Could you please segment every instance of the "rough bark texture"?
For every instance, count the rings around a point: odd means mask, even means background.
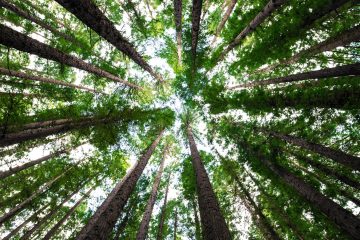
[[[195,60],[196,56],[196,52],[198,41],[199,32],[200,26],[201,13],[202,5],[202,0],[193,0],[192,11],[192,22],[191,41],[191,49],[192,55],[194,59],[192,60]]]
[[[194,139],[192,131],[190,125],[187,126],[187,132],[190,148],[192,160],[196,176],[197,193],[198,197],[200,213],[202,225],[203,236],[205,240],[224,240],[231,239],[230,233],[224,218],[222,214],[215,194],[212,188],[210,181],[203,164]]]
[[[345,46],[353,42],[360,41],[360,25],[358,25],[337,35],[307,49],[303,50],[289,58],[281,61],[279,63],[273,64],[267,67],[259,69],[253,73],[265,73],[275,69],[280,66],[289,65],[293,64],[300,60],[301,58],[305,57],[309,57],[323,52],[332,50],[340,46]]]
[[[95,93],[102,93],[100,92],[90,88],[62,81],[44,77],[40,76],[31,75],[26,73],[21,72],[7,69],[3,68],[0,67],[0,74],[9,76],[21,78],[21,79],[37,81],[41,82],[46,83],[57,85],[64,86],[77,89],[84,90]]]
[[[73,214],[76,209],[85,199],[89,197],[90,193],[94,190],[94,187],[93,187],[87,191],[69,210],[58,222],[54,225],[44,237],[43,240],[48,240],[52,238],[67,219]]]
[[[40,57],[55,61],[63,64],[83,70],[114,81],[119,82],[129,87],[133,88],[140,89],[140,87],[134,84],[128,82],[116,76],[93,65],[89,64],[82,60],[78,58],[68,54],[66,54],[50,46],[40,42],[10,28],[4,25],[0,24],[0,32],[2,33],[0,36],[0,44],[17,49],[17,50],[26,52],[37,55]]]
[[[180,66],[182,62],[182,0],[174,0],[174,13],[176,32],[176,36],[177,48],[178,60]]]
[[[155,73],[151,67],[136,50],[132,44],[126,39],[122,36],[120,32],[116,29],[114,25],[101,11],[91,0],[56,0],[56,1],[74,15],[86,25],[96,32],[119,50],[129,57],[141,67],[145,70],[149,72],[154,78],[161,82],[164,81],[159,74]]]
[[[339,150],[335,150],[325,146],[318,144],[306,141],[306,140],[296,137],[264,129],[259,129],[261,133],[262,132],[281,139],[289,143],[293,144],[321,155],[331,159],[339,163],[349,167],[352,169],[356,170],[360,170],[360,158],[355,156],[350,155]]]
[[[62,177],[74,167],[72,166],[48,182],[35,191],[26,199],[24,201],[17,205],[2,216],[0,218],[0,226],[6,221],[8,220],[24,209],[28,204],[42,193],[46,191],[52,184]]]
[[[141,157],[135,166],[128,173],[115,187],[107,198],[97,210],[87,224],[78,235],[77,239],[107,240],[117,220],[135,187],[137,182],[141,175],[148,162],[148,161],[159,142],[163,134],[164,130],[163,130],[154,141],[148,148]]]
[[[65,150],[61,150],[59,151],[58,151],[43,157],[37,159],[26,163],[22,165],[11,168],[11,167],[6,171],[0,171],[0,179],[5,179],[5,178],[24,170],[31,167],[41,163],[45,161],[58,156],[62,154],[68,152]]]
[[[281,6],[287,1],[285,0],[270,0],[261,12],[250,22],[248,26],[247,25],[226,48],[220,55],[217,61],[217,62],[222,61],[229,52],[240,44],[242,40],[256,29],[259,25],[265,21],[265,19],[269,17],[272,13],[274,11]]]
[[[227,88],[230,90],[238,88],[247,88],[266,85],[283,83],[300,81],[305,80],[319,79],[326,78],[334,77],[349,76],[356,76],[360,75],[360,63],[353,63],[355,64],[350,64],[342,66],[335,67],[301,73],[291,75],[283,77],[274,78],[260,81],[255,81],[234,86]]]
[[[217,38],[220,34],[222,30],[230,16],[237,2],[237,0],[231,0],[224,15],[216,29],[216,31],[213,39],[211,45],[213,46],[217,39]]]
[[[159,185],[160,185],[161,178],[163,171],[165,161],[167,152],[168,150],[168,146],[166,146],[164,150],[163,157],[160,164],[158,171],[153,184],[151,193],[141,222],[140,225],[139,229],[137,233],[136,240],[145,240],[147,236],[149,226],[153,209],[153,208],[155,204]]]
[[[169,176],[165,194],[164,201],[163,205],[161,209],[160,219],[159,224],[157,236],[157,240],[162,240],[163,238],[163,229],[166,216],[167,199],[169,187],[170,182],[170,178]]]

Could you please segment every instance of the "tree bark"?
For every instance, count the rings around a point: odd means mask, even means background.
[[[356,76],[360,75],[360,63],[353,63],[355,64],[350,64],[342,66],[335,67],[301,73],[291,75],[283,77],[279,77],[265,80],[258,81],[254,81],[247,83],[237,85],[227,88],[230,90],[241,88],[247,88],[259,86],[263,86],[267,85],[283,83],[300,81],[305,80],[320,79],[333,77],[350,76]]]
[[[196,52],[198,41],[199,31],[200,27],[200,23],[202,4],[202,0],[193,0],[192,13],[192,22],[191,41],[191,50],[193,58],[193,61],[195,61],[196,56]]]
[[[160,219],[159,224],[157,236],[157,240],[163,240],[163,231],[166,215],[167,199],[169,187],[170,181],[170,177],[169,175],[168,182],[165,193],[164,201],[163,205],[161,209]]]
[[[70,209],[58,222],[54,225],[44,237],[43,240],[48,240],[52,238],[67,219],[74,213],[76,209],[85,199],[89,197],[91,192],[93,191],[95,187],[93,187],[87,191]]]
[[[202,225],[203,236],[205,240],[213,239],[214,240],[222,240],[231,239],[230,233],[220,209],[217,199],[211,185],[210,181],[203,164],[194,139],[190,124],[187,127],[187,133],[191,154],[192,159],[192,163],[194,167],[196,180],[197,192],[199,204],[200,213]]]
[[[222,30],[230,16],[237,2],[237,0],[231,0],[224,15],[216,29],[216,31],[213,39],[211,43],[211,46],[213,46],[217,39],[217,38],[220,34]]]
[[[225,49],[220,55],[216,62],[220,62],[220,61],[224,60],[225,57],[231,50],[240,45],[241,41],[251,33],[262,23],[277,9],[283,5],[286,1],[287,0],[270,0],[264,8],[249,24],[249,25],[244,28],[240,33]]]
[[[0,43],[8,47],[14,48],[20,51],[28,52],[28,53],[37,55],[40,57],[55,61],[60,63],[86,71],[111,80],[117,82],[119,82],[129,87],[137,89],[142,89],[136,85],[126,81],[112,74],[71,55],[66,54],[50,46],[40,42],[10,28],[4,25],[0,24],[0,32],[2,33],[0,36]]]
[[[140,225],[139,229],[137,233],[136,240],[145,240],[147,236],[149,226],[152,213],[154,205],[155,205],[157,194],[160,183],[165,161],[169,146],[167,145],[164,150],[162,159],[157,174],[155,178],[150,196],[141,222]]]
[[[308,150],[319,154],[325,157],[329,158],[354,170],[360,170],[360,158],[355,156],[350,155],[339,150],[335,150],[325,146],[318,144],[306,141],[306,140],[296,137],[264,129],[257,129],[261,132],[278,138],[282,140]]]
[[[63,86],[78,89],[83,90],[94,93],[102,93],[102,92],[86,87],[62,81],[44,77],[40,76],[31,75],[26,73],[21,72],[7,69],[3,68],[0,67],[0,74],[15,77],[21,78],[21,79],[37,81],[45,83]]]
[[[87,224],[81,231],[76,239],[80,240],[81,239],[107,240],[116,222],[131,194],[135,188],[136,184],[148,162],[148,161],[159,142],[163,134],[164,130],[162,130],[158,136],[154,141],[148,148],[144,153],[136,164],[121,181],[117,184],[113,190],[107,198],[97,210]]]
[[[259,69],[253,73],[264,73],[269,72],[280,66],[290,65],[298,62],[301,58],[305,57],[309,57],[326,51],[330,51],[336,48],[341,46],[345,46],[353,42],[360,41],[360,26],[356,26],[352,28],[343,32],[338,35],[328,39],[320,43],[302,51],[301,51],[289,58],[281,61],[279,63],[273,64],[267,67]]]
[[[180,67],[182,64],[182,0],[174,0],[174,12],[175,24],[176,32],[177,50],[178,60]]]
[[[81,21],[122,52],[135,62],[141,67],[145,70],[149,72],[154,78],[161,82],[164,81],[160,75],[154,72],[151,67],[136,50],[132,44],[126,39],[122,36],[120,32],[116,29],[114,25],[101,11],[91,0],[56,0],[56,1],[74,15]]]
[[[10,166],[9,170],[5,171],[0,171],[0,179],[4,179],[12,175],[31,167],[36,165],[53,158],[58,156],[62,154],[67,152],[67,150],[60,150],[43,157],[37,159],[26,163],[22,165],[11,168]]]
[[[175,217],[174,222],[174,240],[178,239],[177,238],[177,228],[178,214],[177,216],[178,212],[177,214],[177,209],[175,209],[175,215],[174,219]]]

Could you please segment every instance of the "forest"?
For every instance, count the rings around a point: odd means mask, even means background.
[[[30,239],[127,240],[340,240],[360,239],[360,2],[354,0],[43,0],[0,0],[0,240]]]

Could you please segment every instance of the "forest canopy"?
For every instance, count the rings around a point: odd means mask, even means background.
[[[85,240],[152,239],[161,240],[300,239],[360,239],[360,6],[357,1],[339,0],[142,0],[0,0],[0,239],[70,239]]]

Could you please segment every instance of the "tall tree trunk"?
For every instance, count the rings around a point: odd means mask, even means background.
[[[177,50],[178,60],[180,67],[182,64],[182,0],[174,0],[174,12],[175,24],[176,32]]]
[[[203,164],[194,139],[190,124],[187,127],[187,134],[191,153],[192,161],[196,176],[196,182],[200,213],[202,225],[203,236],[205,240],[213,239],[222,240],[231,239],[230,233],[220,209],[217,199],[211,185],[210,181]]]
[[[289,65],[293,64],[297,62],[304,57],[309,57],[327,51],[329,51],[341,46],[345,46],[353,42],[360,41],[360,26],[356,26],[339,34],[307,49],[301,51],[289,58],[281,61],[279,63],[273,64],[264,68],[259,69],[253,73],[264,73],[269,72],[280,66]]]
[[[199,32],[200,28],[200,23],[202,4],[202,0],[193,0],[192,3],[193,3],[192,8],[192,22],[191,41],[191,49],[193,60],[194,62],[196,57],[196,52],[198,41]]]
[[[137,233],[136,240],[145,240],[147,236],[149,226],[152,213],[154,205],[155,205],[157,194],[160,183],[165,161],[169,146],[167,144],[164,149],[163,156],[156,176],[153,185],[152,189],[151,194],[147,203],[147,204],[139,229]]]
[[[240,180],[235,174],[234,176],[233,176],[238,186],[242,192],[243,193],[243,197],[241,197],[243,200],[246,207],[249,211],[251,214],[253,219],[257,224],[265,239],[279,240],[281,239],[273,228],[269,222],[269,221],[262,212],[261,209],[255,202],[248,191],[243,185]]]
[[[28,204],[41,194],[49,189],[52,184],[65,175],[72,169],[73,169],[74,166],[71,166],[66,170],[42,186],[31,194],[30,196],[15,207],[10,210],[2,216],[0,218],[0,226],[6,221],[10,219],[25,208]]]
[[[51,32],[56,35],[57,35],[70,42],[81,48],[85,47],[77,40],[72,36],[59,31],[46,23],[40,19],[21,9],[14,5],[9,3],[5,0],[0,0],[0,7],[3,7],[28,20],[35,23],[45,29]]]
[[[163,231],[166,215],[167,199],[169,187],[170,181],[170,176],[169,176],[167,185],[165,193],[164,201],[163,205],[161,209],[160,219],[159,224],[157,236],[157,240],[162,240],[163,238]]]
[[[175,210],[174,225],[174,240],[178,239],[177,238],[177,231],[178,217],[178,213],[176,208]]]
[[[351,179],[345,175],[344,175],[333,169],[326,166],[319,162],[312,160],[308,157],[302,155],[298,153],[291,151],[291,154],[301,161],[302,161],[311,166],[315,168],[316,168],[324,173],[329,176],[331,176],[340,181],[356,189],[360,190],[360,183],[352,179]]]
[[[195,240],[200,240],[202,239],[201,234],[201,230],[200,223],[198,215],[197,204],[195,200],[195,196],[191,203],[193,208],[194,217],[195,225]]]
[[[113,190],[107,198],[97,210],[91,218],[87,224],[78,235],[77,240],[84,239],[88,239],[107,240],[116,222],[131,194],[135,188],[136,184],[148,162],[148,161],[159,142],[165,130],[162,130],[152,144],[148,148],[144,153],[136,164],[121,181],[117,184]]]
[[[272,14],[272,12],[279,8],[281,6],[287,1],[285,0],[270,0],[261,12],[250,22],[248,26],[245,27],[236,37],[225,49],[220,55],[216,62],[220,62],[220,61],[224,60],[225,57],[231,50],[240,45],[241,41],[251,33]]]
[[[44,237],[43,240],[48,240],[52,238],[56,233],[58,230],[70,216],[74,213],[76,209],[85,199],[89,197],[91,192],[94,190],[95,186],[91,188],[77,201],[63,217],[54,225]]]
[[[290,186],[294,189],[303,197],[307,200],[315,207],[320,210],[331,220],[335,223],[342,229],[350,235],[355,239],[360,239],[360,220],[350,212],[342,207],[338,204],[315,189],[310,185],[284,168],[276,164],[262,154],[258,153],[255,153],[259,160],[273,172],[281,178],[286,184]]]
[[[216,31],[213,39],[211,43],[211,45],[212,47],[215,43],[222,30],[230,16],[237,2],[237,0],[231,0],[224,15],[216,29]]]
[[[0,67],[0,74],[9,76],[21,78],[21,79],[37,81],[45,83],[63,86],[77,89],[84,90],[94,93],[103,93],[87,87],[86,87],[62,81],[49,78],[44,78],[46,77],[32,75],[25,73],[17,71],[7,69],[3,68]]]
[[[229,87],[228,89],[231,90],[238,88],[247,88],[266,85],[284,83],[305,80],[319,79],[332,77],[351,76],[356,76],[360,75],[360,63],[353,63],[355,64],[350,64],[342,66],[335,67],[301,73],[291,75],[283,77],[279,77],[265,80],[258,81],[254,81]]]
[[[112,74],[71,55],[62,52],[50,46],[40,42],[10,28],[4,25],[0,24],[0,30],[2,34],[0,36],[0,43],[8,47],[14,48],[20,51],[28,52],[28,53],[37,55],[40,57],[55,61],[63,64],[83,70],[114,81],[119,82],[129,87],[137,89],[142,89],[136,85],[126,81]]]
[[[59,210],[62,206],[66,203],[85,186],[86,182],[86,181],[81,184],[71,193],[60,203],[53,208],[52,208],[50,212],[49,212],[44,216],[39,219],[38,219],[37,223],[32,226],[32,228],[25,232],[25,234],[19,239],[23,240],[26,240],[31,239],[31,235],[36,231],[43,225],[47,223]]]
[[[306,141],[306,140],[293,136],[288,135],[264,129],[258,129],[259,131],[264,133],[278,138],[289,143],[293,144],[308,150],[319,154],[323,156],[331,159],[339,163],[349,167],[354,170],[360,170],[360,158],[355,156],[350,155],[339,150],[335,150],[325,146],[318,144]]]
[[[126,39],[122,36],[120,32],[116,29],[114,25],[101,11],[91,0],[55,0],[70,12],[74,14],[79,20],[96,32],[102,37],[134,61],[141,67],[145,70],[149,72],[154,78],[161,82],[164,81],[160,75],[154,72],[151,67],[136,50],[132,44]]]
[[[6,171],[0,171],[0,179],[4,179],[19,172],[36,165],[53,158],[65,153],[69,152],[66,150],[60,150],[45,156],[32,161],[26,163],[22,165],[11,168],[11,167]]]

